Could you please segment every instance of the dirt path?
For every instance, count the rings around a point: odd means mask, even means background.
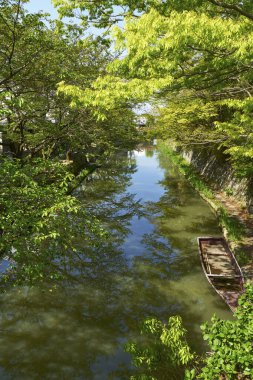
[[[242,208],[240,203],[233,197],[228,196],[223,192],[217,192],[215,195],[218,201],[223,204],[229,215],[241,222],[245,229],[245,236],[242,240],[239,245],[235,246],[231,242],[231,247],[236,251],[240,250],[248,263],[240,265],[246,280],[247,279],[253,283],[253,214],[250,215],[247,211]]]

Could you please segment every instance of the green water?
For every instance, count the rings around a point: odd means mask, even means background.
[[[189,342],[196,352],[204,351],[199,325],[215,313],[222,318],[232,318],[227,307],[212,289],[203,275],[199,259],[196,240],[197,236],[221,235],[215,216],[209,207],[179,174],[166,157],[149,149],[119,156],[104,168],[99,170],[78,190],[77,195],[91,214],[95,214],[110,234],[103,241],[90,244],[85,241],[85,234],[80,236],[80,252],[74,253],[68,280],[58,287],[16,288],[0,295],[0,379],[16,379],[20,380],[39,379],[82,379],[91,380],[128,379],[132,373],[131,357],[123,351],[126,340],[138,336],[140,323],[146,316],[157,316],[165,321],[171,315],[180,314],[189,333]],[[165,379],[180,379],[181,375],[172,371]]]

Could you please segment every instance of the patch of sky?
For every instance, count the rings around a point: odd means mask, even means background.
[[[45,12],[50,14],[52,19],[56,19],[58,18],[58,14],[56,9],[53,5],[51,1],[52,0],[44,0],[43,3],[41,1],[37,0],[30,0],[25,6],[28,12],[33,13],[35,13],[41,11]],[[106,30],[107,29],[97,28],[91,24],[87,30],[88,33],[97,36],[102,35]],[[64,21],[79,24],[80,20],[77,18],[73,18],[71,19],[65,18]],[[121,14],[122,10],[120,7],[115,7],[115,15],[120,14]],[[118,25],[118,26],[123,27],[123,22],[119,20]]]
[[[56,18],[58,17],[57,12],[52,3],[51,0],[43,0],[43,2],[36,0],[30,0],[26,5],[26,9],[31,13],[35,13],[41,11],[48,13],[50,13],[50,14],[52,18]]]

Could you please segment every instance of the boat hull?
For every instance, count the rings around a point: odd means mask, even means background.
[[[233,312],[235,311],[238,304],[238,300],[243,291],[243,284],[244,282],[241,270],[235,257],[229,248],[227,243],[224,238],[208,237],[198,237],[198,243],[200,258],[203,270],[208,281],[215,290],[222,298]]]

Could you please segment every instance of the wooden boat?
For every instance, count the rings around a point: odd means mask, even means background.
[[[227,243],[224,238],[208,237],[198,237],[198,244],[201,263],[205,274],[209,282],[220,296],[221,296],[233,312],[235,310],[238,304],[238,299],[243,291],[243,284],[244,282],[242,273],[236,259],[230,250]]]

